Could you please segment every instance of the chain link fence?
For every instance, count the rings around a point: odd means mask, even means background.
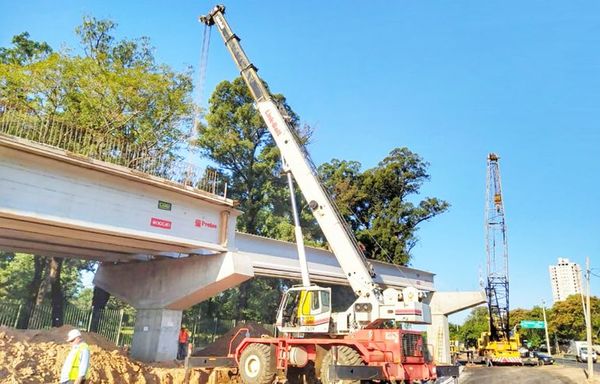
[[[168,145],[147,140],[133,139],[93,129],[87,129],[74,126],[59,116],[38,115],[8,108],[0,108],[0,134],[13,136],[61,149],[82,156],[126,167],[147,174],[163,178],[176,183],[209,192],[216,195],[227,197],[227,183],[220,177],[220,173],[215,169],[209,167],[201,168],[190,163],[182,162],[180,156],[174,155],[176,143],[172,143]]]

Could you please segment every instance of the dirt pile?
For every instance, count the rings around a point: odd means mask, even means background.
[[[241,324],[232,329],[201,350],[193,353],[193,356],[227,356],[231,345],[231,351],[233,352],[242,340],[246,337],[260,337],[264,335],[272,336],[271,332],[258,323],[249,322],[244,324]],[[247,331],[239,331],[247,327]]]
[[[67,333],[73,327],[67,326],[47,330],[17,330],[5,327],[0,327],[0,384],[29,384],[54,383],[58,382],[62,364],[71,347],[64,341]],[[84,333],[84,339],[90,345],[91,357],[90,383],[139,384],[155,384],[162,383],[169,384],[182,383],[185,373],[181,363],[171,363],[143,364],[129,358],[110,341],[99,335],[92,333]],[[206,380],[200,377],[200,372],[193,372],[189,383],[202,383]]]

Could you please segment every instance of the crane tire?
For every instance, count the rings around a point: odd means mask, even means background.
[[[365,364],[359,353],[351,347],[347,346],[337,346],[337,363],[340,365],[348,365],[361,366]],[[327,352],[322,361],[320,373],[320,379],[322,384],[360,384],[360,380],[340,380],[330,381],[329,376],[330,365],[333,361],[333,348]]]
[[[239,370],[244,384],[269,384],[273,383],[276,373],[276,363],[274,349],[272,345],[257,343],[251,343],[245,348],[240,357]]]

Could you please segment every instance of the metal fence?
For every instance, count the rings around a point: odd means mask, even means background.
[[[22,328],[33,329],[48,329],[52,327],[52,308],[50,304],[43,304],[30,307],[23,304],[11,302],[0,302],[0,326],[6,326],[16,328],[24,311],[30,311],[28,324]],[[94,332],[103,336],[119,346],[131,345],[133,336],[135,316],[125,314],[123,310],[113,309],[104,309],[99,312],[97,328]],[[237,326],[244,323],[234,320],[214,318],[205,318],[207,319],[189,320],[183,323],[191,333],[190,341],[197,348],[201,348],[213,342]],[[93,307],[84,308],[68,303],[64,306],[63,319],[63,324],[72,326],[84,331],[90,331],[92,325]],[[260,324],[275,336],[277,328],[272,324]]]
[[[190,342],[197,348],[201,348],[213,342],[237,326],[244,323],[243,321],[239,321],[226,319],[212,318],[214,319],[207,318],[194,321],[189,321],[183,324],[191,333]],[[272,324],[261,324],[261,326],[268,330],[271,334],[276,335],[276,327]]]
[[[17,327],[20,318],[25,311],[29,311],[29,320],[24,328],[31,329],[48,329],[52,327],[52,306],[48,304],[35,305],[31,307],[20,303],[0,302],[0,325],[12,327]],[[103,309],[98,312],[98,322],[97,329],[93,331],[99,334],[118,345],[131,344],[131,338],[129,334],[122,334],[124,323],[124,311],[117,309]],[[67,303],[64,308],[63,315],[63,324],[72,326],[88,332],[91,330],[93,316],[94,312],[92,307],[86,308],[80,308],[74,305]]]
[[[176,183],[202,190],[225,197],[227,193],[227,184],[220,176],[219,172],[212,168],[201,168],[189,163],[183,162],[179,156],[172,154],[183,150],[177,151],[177,143],[168,144],[146,140],[137,140],[101,131],[97,129],[88,129],[75,126],[59,116],[36,115],[18,110],[2,108],[0,112],[0,133],[25,139],[54,147],[83,156],[115,164],[169,180]]]

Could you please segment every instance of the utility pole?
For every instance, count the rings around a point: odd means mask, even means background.
[[[587,287],[586,312],[587,312],[586,316],[587,322],[586,326],[587,334],[587,347],[588,379],[591,383],[594,378],[592,352],[593,354],[592,341],[591,313],[590,298],[591,291],[590,288],[590,280],[591,272],[589,256],[586,259],[586,279]]]
[[[548,355],[552,355],[551,353],[550,346],[548,330],[548,326],[546,317],[545,306],[545,302],[542,298],[543,321],[544,320],[545,333],[546,343]]]

